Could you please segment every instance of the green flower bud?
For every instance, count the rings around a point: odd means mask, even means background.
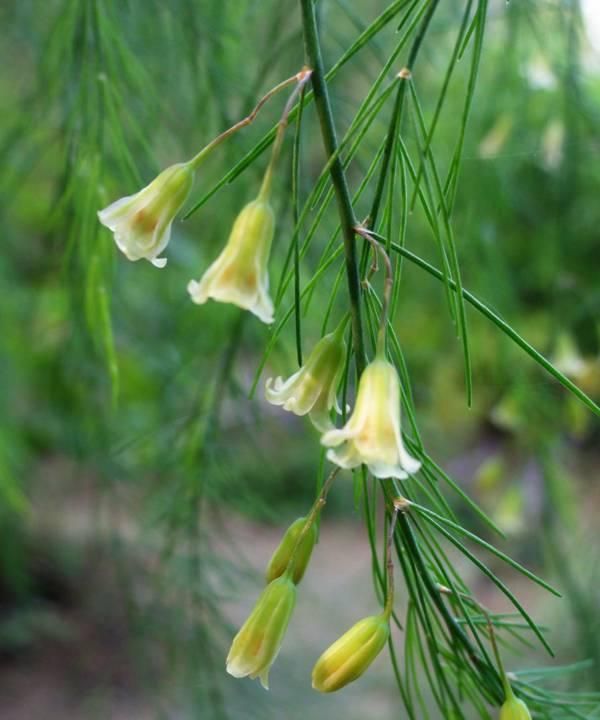
[[[269,583],[283,574],[288,566],[297,542],[306,522],[307,517],[301,517],[294,521],[286,531],[279,545],[272,555],[266,571],[266,579]],[[301,541],[296,552],[295,561],[292,576],[292,580],[296,585],[301,581],[310,560],[313,548],[317,538],[317,529],[314,522],[307,531]]]
[[[525,703],[511,694],[506,700],[502,706],[500,712],[499,720],[531,720],[531,715]]]
[[[237,678],[249,676],[253,679],[259,677],[264,688],[268,690],[268,676],[270,667],[278,654],[294,608],[296,599],[296,588],[293,582],[284,576],[273,580],[263,591],[250,615],[234,639],[226,661],[227,672]]]
[[[362,675],[381,651],[388,640],[390,630],[388,621],[384,615],[380,614],[362,619],[330,646],[321,656],[313,668],[312,679],[312,687],[321,692],[332,692],[340,689],[355,680]]]

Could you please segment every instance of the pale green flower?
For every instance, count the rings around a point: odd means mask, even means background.
[[[160,269],[166,265],[167,260],[159,256],[164,250],[169,242],[172,222],[187,199],[193,183],[193,171],[188,164],[182,163],[171,166],[160,173],[151,183],[134,195],[119,199],[98,213],[100,222],[113,231],[116,244],[129,260],[135,261],[144,258]]]
[[[274,230],[274,215],[269,203],[259,198],[245,206],[236,219],[225,247],[219,256],[206,271],[200,281],[191,280],[187,288],[194,303],[203,304],[210,298],[222,302],[231,303],[251,312],[268,325],[273,321],[273,304],[269,294],[268,262]]]
[[[323,432],[333,427],[329,417],[330,410],[335,407],[338,413],[342,413],[335,396],[344,365],[345,349],[342,324],[338,330],[323,337],[314,347],[305,364],[285,381],[280,376],[275,379],[269,378],[266,383],[265,394],[268,401],[300,416],[308,414],[315,427]]]
[[[343,468],[350,469],[365,463],[374,476],[380,478],[394,477],[403,479],[419,470],[421,463],[410,455],[404,447],[400,426],[400,392],[397,372],[393,365],[377,356],[365,369],[360,378],[355,407],[350,418],[343,428],[330,430],[324,433],[321,439],[322,444],[331,448],[336,448],[341,445],[341,449],[329,450],[326,456],[329,460]]]

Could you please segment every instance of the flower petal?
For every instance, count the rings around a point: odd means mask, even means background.
[[[326,455],[327,459],[344,469],[352,469],[362,464],[362,460],[356,451],[354,446],[350,441],[345,447],[340,450],[329,449]]]
[[[321,444],[327,447],[336,447],[351,437],[352,433],[348,431],[348,423],[344,427],[339,429],[335,428],[324,433],[321,439]]]

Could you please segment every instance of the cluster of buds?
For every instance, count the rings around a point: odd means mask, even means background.
[[[288,529],[271,558],[266,571],[267,584],[250,615],[234,639],[226,661],[227,671],[236,678],[249,677],[253,679],[258,676],[263,687],[268,690],[268,681],[269,671],[278,654],[295,605],[297,592],[296,587],[303,577],[311,557],[317,534],[316,526],[314,520],[320,507],[320,503],[311,515],[297,519]]]
[[[278,654],[296,602],[297,588],[305,573],[317,538],[315,520],[324,502],[329,485],[337,471],[333,472],[308,516],[299,518],[291,524],[271,558],[266,571],[267,584],[250,615],[234,639],[226,663],[227,671],[236,678],[246,677],[259,678],[262,685],[268,690],[268,678],[270,669]],[[386,607],[382,613],[362,619],[346,632],[323,653],[313,668],[312,683],[314,689],[326,693],[338,690],[360,677],[364,673],[386,644],[390,633],[389,621],[392,605],[392,579],[390,574]]]

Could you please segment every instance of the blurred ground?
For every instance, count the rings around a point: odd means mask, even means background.
[[[152,697],[157,679],[140,676],[140,662],[133,649],[125,599],[106,550],[98,551],[98,538],[104,535],[97,499],[79,477],[67,502],[56,490],[69,474],[75,480],[77,473],[60,461],[49,464],[38,500],[45,513],[38,521],[40,534],[59,547],[62,542],[82,548],[85,559],[71,579],[53,579],[46,567],[44,585],[49,603],[31,618],[33,641],[17,652],[0,657],[0,702],[2,720],[127,720],[142,720],[159,717],[182,720],[197,716],[166,706],[158,709]],[[309,716],[361,720],[367,715],[383,719],[397,717],[397,693],[386,652],[379,657],[368,674],[338,695],[321,696],[310,689],[310,671],[318,655],[354,622],[378,609],[371,585],[369,545],[358,516],[343,521],[329,516],[325,507],[321,536],[299,594],[298,604],[279,659],[271,672],[271,689],[268,695],[256,682],[232,680],[225,674],[224,663],[227,647],[222,647],[224,690],[230,718],[284,717],[293,720]],[[234,626],[239,626],[251,608],[261,588],[260,575],[281,535],[281,528],[259,524],[236,516],[228,516],[215,541],[218,553],[232,558],[248,572],[222,609]],[[486,583],[470,578],[481,601],[495,610],[508,609]],[[130,542],[130,554],[140,553],[135,521],[131,518],[120,524],[120,542]],[[519,582],[512,574],[511,583],[527,606],[537,606],[541,595],[531,584]]]

